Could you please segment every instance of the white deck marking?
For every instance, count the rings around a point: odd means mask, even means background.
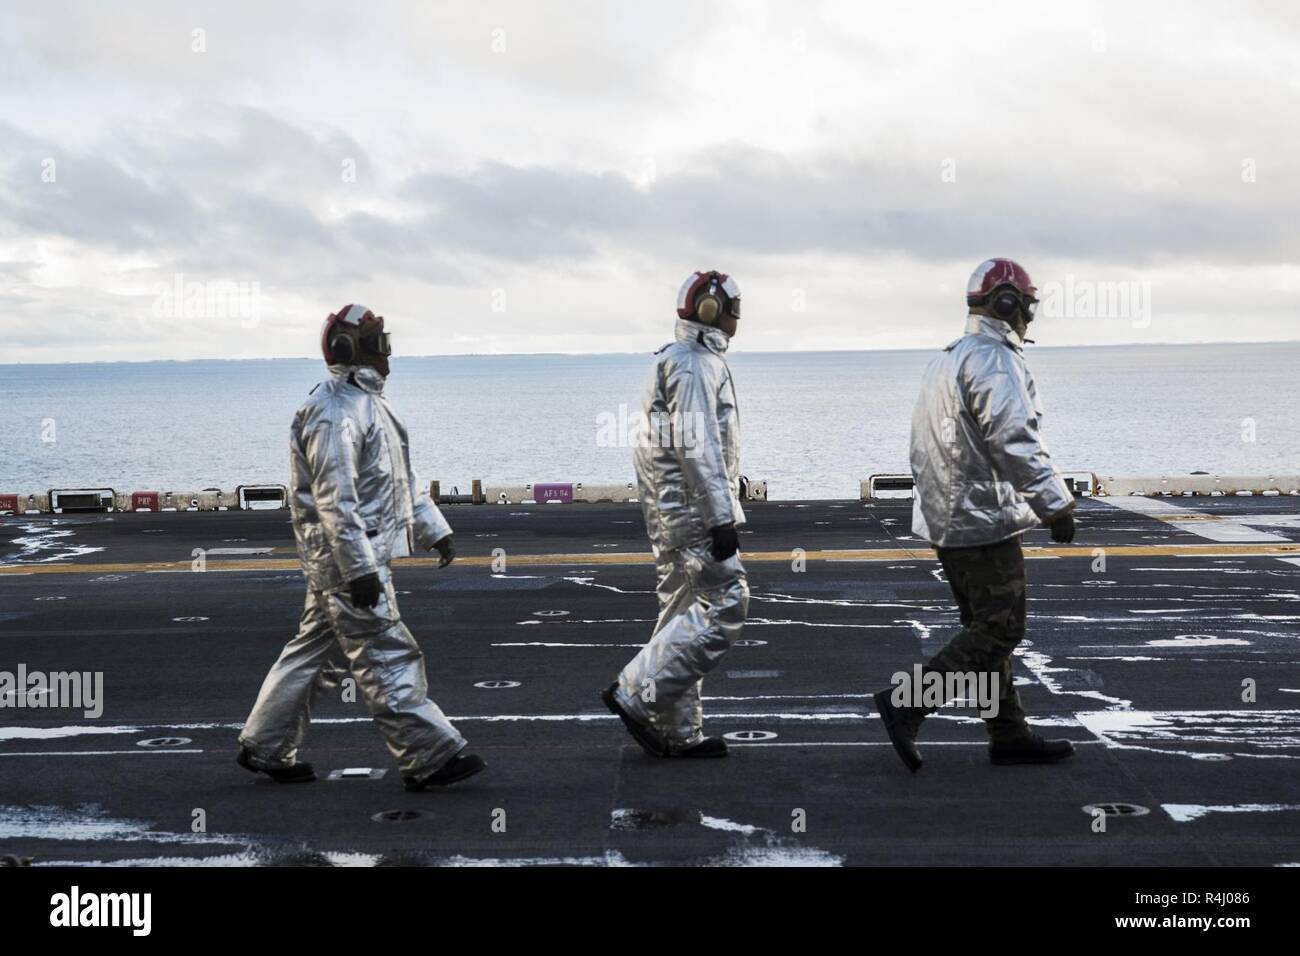
[[[490,647],[535,647],[558,648],[610,648],[614,647],[629,648],[642,648],[644,643],[579,643],[557,642],[500,642],[491,644]]]
[[[893,747],[892,742],[887,741],[821,741],[799,742],[734,742],[735,748],[820,747]],[[966,741],[942,741],[926,740],[922,742],[924,748],[949,746],[956,747],[978,747],[986,750],[988,746],[987,739]],[[1077,746],[1104,744],[1104,741],[1094,740],[1077,740],[1071,740]]]
[[[835,867],[843,865],[845,858],[814,847],[802,845],[771,829],[713,816],[697,811],[699,817],[666,824],[672,827],[685,827],[698,826],[736,835],[738,841],[726,850],[725,855],[704,861],[705,866],[822,866]],[[610,829],[619,832],[637,827],[625,827],[625,821],[635,817],[639,811],[626,808],[614,808],[610,816]]]
[[[190,731],[205,730],[240,731],[243,723],[212,721],[175,724],[152,724],[108,726],[74,725],[53,728],[0,726],[0,741],[63,739],[104,734],[142,735],[162,731]],[[878,713],[813,709],[807,712],[789,711],[763,712],[726,712],[710,713],[707,718],[712,721],[761,720],[801,722],[857,722],[880,719]],[[565,723],[614,722],[619,718],[609,713],[560,714],[494,714],[449,716],[452,722],[520,722]],[[58,755],[192,753],[205,752],[197,749],[137,749],[116,751],[22,751],[6,753],[0,756]],[[869,695],[844,694],[840,695],[757,695],[752,697],[704,696],[703,701],[862,699]],[[370,716],[353,717],[313,717],[312,727],[371,724]],[[930,717],[930,721],[944,721],[965,724],[983,724],[980,718],[957,713],[955,708],[946,708]],[[1076,726],[1079,722],[1073,718],[1058,715],[1040,718],[1031,717],[1029,723],[1044,726]]]
[[[1168,804],[1161,804],[1162,809],[1166,811],[1172,819],[1178,822],[1190,822],[1213,813],[1250,813],[1292,811],[1300,810],[1300,804],[1254,804],[1220,805]]]
[[[1053,675],[1072,672],[1074,668],[1052,666],[1053,658],[1040,651],[1028,649],[1034,646],[1030,640],[1022,640],[1021,644],[1013,652],[1031,672],[1041,685],[1054,695],[1072,695],[1096,700],[1109,705],[1111,709],[1127,710],[1133,702],[1121,698],[1108,696],[1096,690],[1076,690],[1063,688]]]
[[[1300,759],[1300,753],[1292,752],[1300,748],[1300,710],[1270,710],[1241,709],[1237,710],[1165,711],[1088,711],[1075,714],[1081,724],[1113,750],[1138,750],[1175,755],[1201,760],[1222,760],[1234,757],[1253,757],[1263,759]],[[1170,744],[1188,745],[1209,744],[1217,749],[1213,752],[1169,748]]]
[[[1134,496],[1111,496],[1094,499],[1116,508],[1144,515],[1169,524],[1178,529],[1212,541],[1224,543],[1265,542],[1288,543],[1290,539],[1282,535],[1253,528],[1251,524],[1291,525],[1290,516],[1269,515],[1253,516],[1246,514],[1229,518],[1203,511],[1197,511],[1177,506],[1163,499]],[[1278,520],[1287,517],[1287,522]]]

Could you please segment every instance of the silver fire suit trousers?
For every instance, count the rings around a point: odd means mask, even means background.
[[[702,740],[701,678],[718,664],[740,634],[747,615],[749,597],[747,574],[738,554],[720,563],[711,556],[709,541],[676,549],[656,552],[657,594],[661,611],[651,640],[621,672],[616,696],[630,716],[655,728],[674,750],[693,745]]]
[[[384,592],[375,608],[356,608],[349,602],[346,589],[328,592],[308,591],[298,633],[286,645],[266,677],[238,741],[259,762],[276,768],[293,764],[309,723],[313,695],[324,692],[330,681],[329,669],[344,659],[371,716],[379,726],[403,776],[421,778],[437,771],[467,745],[464,739],[428,695],[423,653],[400,617],[390,573],[386,567],[380,572]]]

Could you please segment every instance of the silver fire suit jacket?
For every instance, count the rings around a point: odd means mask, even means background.
[[[452,530],[433,500],[420,488],[410,465],[407,431],[382,394],[384,379],[376,370],[365,366],[331,366],[330,378],[316,386],[295,416],[291,431],[291,514],[302,571],[313,591],[330,591],[371,572],[385,577],[389,559],[412,553],[413,542],[428,551]]]
[[[690,320],[678,319],[675,340],[659,350],[644,391],[639,436],[634,456],[640,499],[650,541],[657,553],[709,539],[709,529],[730,523],[743,524],[745,519],[739,496],[739,416],[732,379],[724,356],[730,341],[722,331]]]
[[[949,345],[927,367],[911,424],[910,462],[915,484],[912,532],[939,547],[969,547],[996,543],[1053,520],[1074,507],[1074,500],[1038,432],[1043,413],[1034,384],[1022,356],[1021,340],[1006,322],[987,316],[970,314],[964,336]]]

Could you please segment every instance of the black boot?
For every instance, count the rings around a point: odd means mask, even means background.
[[[1075,751],[1074,745],[1067,739],[1044,740],[1040,735],[1030,732],[1023,736],[1005,741],[991,741],[989,751],[991,762],[997,765],[1022,764],[1041,764],[1054,763],[1072,756]]]
[[[923,760],[915,744],[915,739],[923,713],[918,716],[915,708],[899,708],[892,703],[891,698],[895,688],[890,687],[873,695],[875,705],[882,719],[883,724],[896,752],[907,768],[914,773],[922,766]]]
[[[440,769],[429,775],[421,778],[409,777],[404,778],[404,786],[407,791],[417,792],[451,785],[479,773],[486,768],[486,762],[474,754],[461,753],[456,755]]]
[[[258,766],[254,763],[251,753],[245,748],[241,748],[236,760],[239,764],[254,773],[260,773],[268,775],[277,783],[294,783],[311,782],[317,779],[311,764],[307,763],[296,763],[287,767],[270,767]]]
[[[673,750],[669,756],[685,758],[719,758],[728,756],[728,747],[725,741],[719,737],[705,737],[699,742],[688,747]]]
[[[615,693],[619,684],[616,682],[601,693],[601,698],[609,710],[620,718],[627,731],[648,754],[657,757],[665,757],[669,755],[669,747],[660,734],[652,728],[637,721],[622,708]]]

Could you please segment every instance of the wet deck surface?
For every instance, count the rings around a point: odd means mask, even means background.
[[[302,755],[323,775],[346,767],[384,770],[383,776],[280,787],[234,766],[235,737],[268,667],[295,628],[303,596],[286,512],[78,515],[0,518],[0,671],[103,671],[105,710],[96,720],[70,710],[0,708],[0,852],[52,862],[369,863],[699,863],[1211,865],[1300,863],[1300,498],[1082,500],[1080,534],[1073,548],[1053,548],[1042,530],[1027,534],[1030,633],[1015,662],[1024,702],[1041,732],[1072,738],[1079,753],[1059,767],[991,767],[983,727],[972,711],[946,710],[925,725],[925,768],[911,776],[890,749],[867,695],[953,635],[957,617],[933,554],[909,536],[909,501],[753,504],[744,542],[753,595],[745,639],[705,683],[706,730],[740,735],[727,761],[655,761],[640,752],[596,698],[647,636],[657,608],[639,513],[629,505],[448,506],[464,560],[447,571],[408,561],[395,571],[404,616],[426,652],[432,694],[491,766],[468,784],[434,794],[407,794],[362,704],[322,701]],[[1114,818],[1098,834],[1084,805],[1130,803],[1150,812]],[[376,813],[418,810],[414,819],[377,822]],[[206,573],[193,572],[194,549],[206,549]],[[492,572],[492,549],[504,549],[506,571]],[[806,553],[804,571],[791,567],[794,548]],[[207,832],[194,833],[195,810],[202,810]]]

